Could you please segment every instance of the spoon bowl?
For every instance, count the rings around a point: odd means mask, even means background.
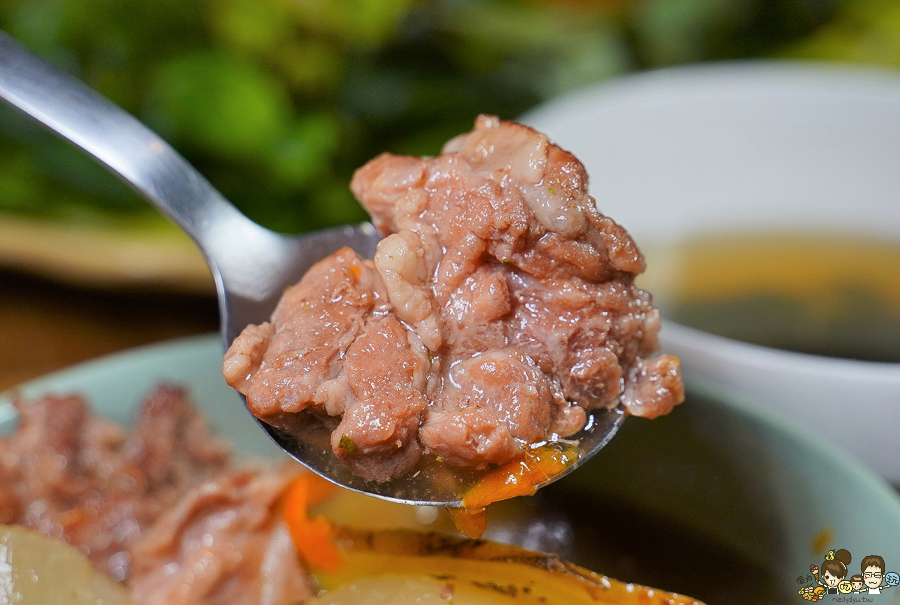
[[[174,149],[135,118],[73,78],[44,63],[0,31],[0,98],[93,157],[123,180],[191,236],[203,253],[215,281],[219,305],[223,345],[227,348],[247,325],[267,321],[285,289],[296,283],[315,262],[347,245],[366,258],[373,258],[379,235],[370,223],[338,227],[298,236],[285,236],[262,227],[244,216],[228,201]],[[355,491],[406,504],[461,507],[463,492],[470,483],[428,468],[388,482],[374,483],[352,474],[333,455],[327,437],[327,427],[311,414],[300,439],[260,421],[260,425],[286,453],[313,471],[342,486]],[[586,428],[577,434],[577,460],[537,487],[551,483],[583,464],[607,444],[624,420],[624,412],[619,408],[591,413]]]

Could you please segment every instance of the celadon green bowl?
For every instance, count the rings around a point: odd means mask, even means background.
[[[610,577],[689,594],[710,603],[804,603],[798,591],[811,583],[810,564],[821,566],[829,549],[847,549],[852,555],[848,576],[859,572],[859,560],[868,555],[882,555],[889,571],[900,571],[900,497],[890,486],[802,425],[788,425],[764,415],[760,406],[703,381],[688,381],[688,400],[668,416],[651,421],[630,418],[612,443],[583,468],[530,498],[519,499],[524,512],[541,510],[540,520],[523,528],[520,536],[490,529],[486,537],[527,543],[534,532],[557,532],[572,544],[561,554]],[[160,381],[185,386],[217,431],[230,439],[238,453],[256,456],[284,456],[270,443],[221,376],[222,349],[218,336],[210,335],[139,348],[85,363],[26,384],[0,395],[0,429],[8,432],[16,423],[12,397],[34,397],[50,393],[81,393],[99,414],[128,424],[137,404]],[[845,595],[846,603],[861,596],[886,603],[900,602],[900,588],[888,587],[879,595]]]

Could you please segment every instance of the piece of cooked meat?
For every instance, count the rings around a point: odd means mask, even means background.
[[[473,131],[449,141],[438,158],[414,158],[382,154],[357,171],[350,186],[384,237],[371,261],[345,248],[315,265],[281,300],[269,323],[247,327],[227,352],[223,366],[227,382],[245,395],[251,412],[269,423],[289,429],[292,415],[304,410],[341,418],[331,438],[333,452],[361,477],[380,481],[406,474],[424,451],[460,467],[483,468],[509,460],[527,443],[572,435],[585,425],[587,411],[621,405],[629,414],[656,417],[684,400],[677,359],[666,355],[650,358],[658,348],[659,315],[648,294],[633,285],[635,276],[644,270],[644,259],[625,229],[600,213],[587,191],[587,174],[576,158],[525,126],[481,115]]]
[[[115,424],[93,416],[85,400],[77,396],[48,396],[32,401],[16,401],[20,424],[14,434],[0,441],[0,520],[23,525],[49,536],[63,539],[86,553],[96,567],[118,581],[128,578],[131,563],[127,548],[157,517],[189,489],[223,470],[229,459],[227,447],[211,435],[202,417],[190,404],[184,390],[160,385],[146,400],[139,411],[134,430],[128,434]]]
[[[291,464],[267,470],[249,469],[231,471],[194,487],[166,512],[130,546],[133,565],[130,587],[132,596],[139,605],[229,605],[242,603],[258,605],[289,605],[303,601],[314,595],[308,575],[302,566],[287,526],[281,517],[279,506],[280,498],[289,484],[299,473],[299,465]]]

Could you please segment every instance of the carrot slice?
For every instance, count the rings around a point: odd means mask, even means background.
[[[532,495],[536,492],[537,486],[563,471],[577,461],[579,456],[575,449],[554,444],[530,450],[526,450],[519,456],[495,469],[479,480],[463,497],[463,507],[470,510],[484,509],[493,502],[523,495]]]
[[[286,490],[282,503],[282,514],[288,528],[296,549],[310,570],[332,572],[338,571],[342,563],[341,555],[335,542],[333,528],[330,522],[322,516],[309,517],[309,508],[327,498],[336,486],[311,473],[305,473],[296,478]]]
[[[480,538],[486,530],[487,526],[487,513],[486,509],[472,510],[465,508],[446,508],[453,522],[458,531],[470,538],[475,539]]]

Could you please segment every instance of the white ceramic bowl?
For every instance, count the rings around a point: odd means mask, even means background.
[[[624,225],[642,248],[670,245],[696,236],[775,226],[783,230],[828,231],[838,227],[900,243],[900,72],[806,64],[752,63],[716,64],[650,72],[605,83],[550,102],[521,118],[581,158],[590,175],[591,191],[602,211]],[[669,322],[660,334],[664,349],[681,357],[686,374],[702,377],[753,396],[765,410],[826,439],[854,455],[895,484],[900,484],[900,440],[900,364],[855,361],[806,355],[742,343]]]

